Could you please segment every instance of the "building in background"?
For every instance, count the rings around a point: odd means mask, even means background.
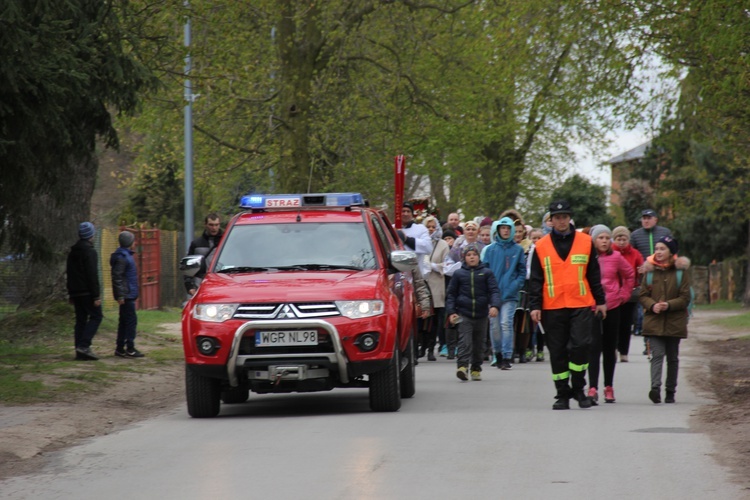
[[[641,162],[645,156],[646,151],[651,145],[651,141],[646,141],[638,146],[608,160],[607,162],[611,167],[610,206],[620,206],[620,190],[623,183],[632,177],[632,173],[635,166]]]

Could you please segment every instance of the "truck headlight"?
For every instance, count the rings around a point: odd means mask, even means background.
[[[232,318],[239,304],[197,304],[193,311],[193,317],[199,320],[211,322],[223,322]]]
[[[367,300],[365,301],[336,301],[335,303],[342,315],[348,318],[353,319],[366,318],[382,314],[384,311],[384,302],[380,300]]]

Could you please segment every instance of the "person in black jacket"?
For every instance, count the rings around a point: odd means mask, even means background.
[[[219,214],[211,213],[204,218],[205,228],[201,236],[194,239],[190,244],[187,255],[202,255],[207,258],[209,254],[219,243],[223,235]],[[187,276],[184,277],[184,283],[187,293],[191,296],[195,294],[202,278],[206,273],[204,268],[193,277]]]
[[[471,362],[471,379],[477,381],[481,380],[481,368],[484,357],[485,341],[488,328],[488,317],[497,317],[501,302],[501,295],[493,271],[480,261],[480,247],[474,243],[470,243],[463,248],[461,253],[463,262],[461,268],[455,271],[451,279],[446,295],[446,316],[452,325],[457,325],[459,339],[456,376],[462,380],[469,380],[467,367]]]
[[[92,243],[96,232],[94,225],[90,222],[82,222],[78,228],[79,239],[76,244],[72,246],[67,258],[67,289],[70,302],[74,305],[76,318],[74,332],[76,360],[96,360],[100,359],[91,350],[92,341],[103,318],[98,269],[98,254]]]
[[[550,203],[550,212],[553,223],[552,232],[538,240],[531,260],[528,296],[530,317],[545,333],[545,341],[550,354],[550,364],[556,391],[554,410],[568,410],[570,398],[576,399],[580,408],[590,408],[593,402],[584,392],[591,340],[596,314],[602,319],[606,318],[606,295],[601,283],[601,273],[598,261],[598,254],[589,235],[575,230],[571,222],[572,208],[566,200],[557,200]]]

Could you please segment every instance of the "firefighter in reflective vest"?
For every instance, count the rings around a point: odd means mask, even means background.
[[[557,392],[553,410],[569,409],[569,399],[577,399],[580,408],[590,408],[593,402],[585,395],[585,374],[588,367],[588,355],[595,315],[606,316],[605,294],[601,282],[597,254],[589,235],[576,231],[571,222],[572,209],[567,201],[559,200],[551,203],[549,207],[554,230],[536,243],[531,265],[529,299],[532,320],[539,322],[545,335],[545,343],[549,350],[553,378]]]

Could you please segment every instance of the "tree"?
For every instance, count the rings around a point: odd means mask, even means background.
[[[15,249],[26,254],[32,263],[22,305],[34,305],[64,295],[65,287],[61,286],[62,264],[67,247],[75,241],[78,222],[89,219],[89,207],[97,172],[96,149],[98,138],[108,147],[118,147],[118,138],[111,119],[112,110],[126,111],[135,109],[140,92],[156,84],[151,74],[137,59],[138,41],[126,27],[133,6],[126,2],[107,2],[34,0],[10,0],[5,2],[0,33],[0,56],[4,62],[0,70],[0,161],[4,172],[0,179],[0,240],[7,237]]]
[[[750,79],[750,60],[746,57],[750,43],[750,24],[747,20],[747,5],[729,0],[667,0],[649,1],[633,1],[634,10],[640,13],[643,29],[641,40],[656,46],[675,71],[685,75],[675,123],[681,141],[689,146],[681,150],[693,159],[688,167],[683,161],[670,172],[670,178],[680,175],[683,185],[690,184],[698,188],[681,197],[673,193],[672,201],[682,206],[679,213],[705,215],[712,224],[729,223],[735,227],[735,235],[748,233],[750,201],[750,144],[747,140],[750,134],[750,89],[747,84]],[[706,152],[706,147],[721,160],[721,168],[706,169],[697,158],[701,153],[696,147]],[[750,305],[750,280],[746,280],[745,305]],[[745,247],[750,258],[750,242]],[[684,175],[678,174],[677,168],[685,170]]]
[[[639,178],[632,178],[622,184],[620,193],[621,203],[627,227],[632,231],[640,227],[640,222],[642,211],[647,208],[657,209],[658,207],[655,203],[655,193],[649,182]]]
[[[376,205],[392,201],[392,155],[410,154],[406,196],[419,186],[429,186],[433,198],[444,213],[460,207],[466,212],[496,215],[503,209],[548,193],[550,177],[559,176],[573,156],[569,144],[575,139],[596,143],[609,128],[638,114],[633,68],[641,54],[630,45],[618,43],[619,11],[600,10],[579,2],[475,2],[464,0],[425,2],[416,0],[352,2],[257,1],[251,9],[242,3],[192,1],[194,72],[190,75],[200,96],[194,107],[196,170],[196,191],[204,194],[208,209],[234,202],[221,186],[237,186],[239,179],[260,190],[360,190]],[[177,81],[134,126],[146,135],[151,124],[162,128],[166,116],[180,124]],[[183,140],[178,127],[169,127],[173,145]],[[157,165],[146,156],[143,164]]]
[[[566,200],[571,204],[573,211],[573,217],[576,227],[581,228],[598,224],[603,224],[611,227],[612,217],[607,213],[606,204],[607,196],[606,187],[592,183],[581,176],[576,174],[568,178],[557,188],[552,193],[552,200],[562,199]]]

